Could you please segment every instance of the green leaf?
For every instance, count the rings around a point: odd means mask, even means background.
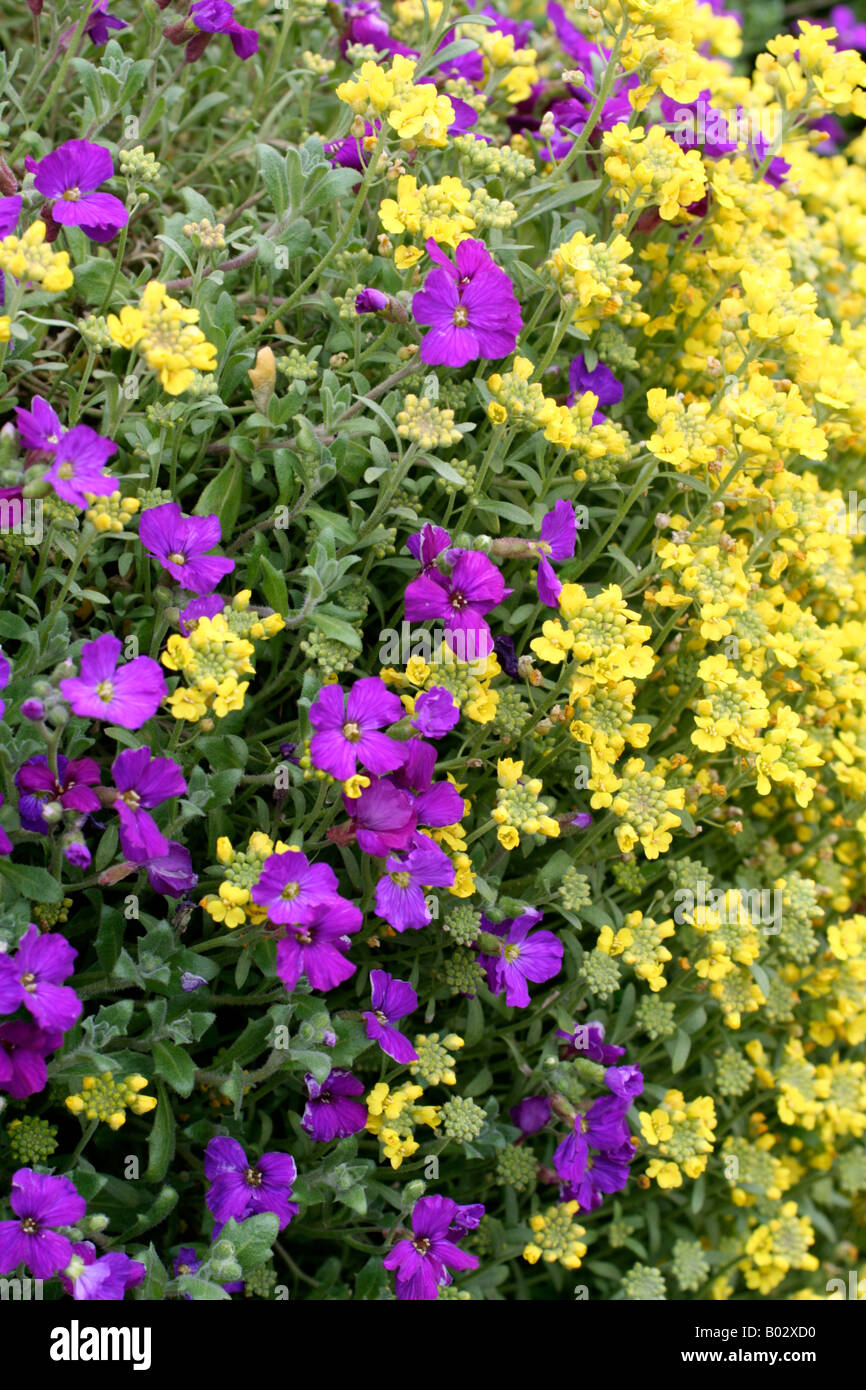
[[[157,1073],[167,1081],[169,1085],[183,1097],[190,1096],[195,1082],[195,1064],[183,1049],[175,1044],[165,1041],[158,1041],[153,1044],[153,1057]]]
[[[258,144],[256,148],[262,179],[273,207],[278,217],[282,218],[288,211],[290,204],[289,182],[284,158],[271,147],[265,144]]]
[[[62,898],[62,887],[44,868],[13,863],[3,857],[0,861],[0,876],[6,879],[15,891],[21,896],[35,902],[58,903]]]
[[[279,1219],[276,1214],[269,1212],[254,1215],[239,1223],[230,1219],[220,1232],[220,1238],[229,1241],[234,1248],[235,1256],[245,1276],[261,1265],[268,1259],[274,1242],[279,1232]]]
[[[215,1300],[226,1301],[231,1301],[231,1295],[224,1290],[220,1285],[194,1275],[182,1275],[178,1281],[178,1288],[181,1293],[187,1294],[195,1301]]]
[[[148,1142],[148,1166],[143,1179],[149,1182],[161,1182],[164,1178],[174,1155],[175,1147],[175,1121],[173,1111],[164,1084],[157,1082],[158,1101]]]
[[[204,516],[215,512],[220,519],[222,536],[224,540],[231,536],[243,498],[243,471],[240,459],[233,459],[228,462],[203,490],[194,509],[194,515]]]
[[[671,1069],[674,1074],[681,1071],[685,1065],[691,1049],[691,1037],[682,1029],[678,1028],[671,1054]]]
[[[262,554],[259,558],[261,566],[261,587],[268,604],[283,617],[287,615],[290,607],[287,586],[283,573],[273,565],[266,555]]]
[[[362,643],[360,635],[348,622],[318,611],[311,617],[311,622],[323,632],[330,639],[340,642],[358,652],[362,651]]]

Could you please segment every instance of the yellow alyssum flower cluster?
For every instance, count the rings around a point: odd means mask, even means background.
[[[177,300],[168,295],[164,285],[152,280],[144,287],[138,306],[123,306],[119,315],[111,314],[106,317],[107,330],[113,343],[123,348],[139,350],[149,367],[157,372],[163,389],[171,396],[182,394],[193,384],[196,372],[209,373],[216,368],[216,348],[198,327],[199,310],[185,307]]]
[[[82,1116],[89,1121],[106,1122],[112,1130],[117,1130],[125,1123],[127,1108],[137,1115],[143,1115],[154,1109],[158,1103],[156,1097],[141,1094],[149,1083],[146,1077],[136,1073],[119,1080],[108,1070],[99,1077],[87,1076],[83,1078],[81,1091],[67,1097],[65,1104],[73,1114]]]
[[[397,54],[388,69],[371,60],[363,61],[357,75],[336,87],[336,95],[358,115],[373,118],[383,115],[406,148],[442,148],[447,144],[448,130],[455,120],[454,108],[448,96],[439,93],[433,83],[414,83],[416,61]]]
[[[0,271],[7,272],[19,281],[34,282],[50,293],[60,292],[71,287],[73,283],[73,273],[69,266],[69,254],[64,251],[54,251],[45,240],[46,226],[42,220],[36,220],[21,235],[9,234],[0,240]]]
[[[639,126],[631,128],[624,123],[619,123],[603,137],[604,168],[623,205],[633,209],[657,205],[659,215],[665,222],[681,219],[686,209],[703,197],[706,187],[706,177],[700,153],[696,148],[686,152],[657,125],[645,129]]]
[[[710,1096],[699,1096],[687,1103],[681,1091],[671,1089],[666,1093],[662,1105],[649,1112],[643,1110],[639,1115],[642,1138],[647,1145],[657,1149],[662,1157],[651,1159],[646,1175],[664,1189],[683,1186],[683,1175],[694,1180],[706,1170],[708,1155],[713,1151],[714,1133],[717,1124],[714,1102]]]
[[[256,640],[268,640],[284,628],[285,620],[276,612],[261,616],[249,608],[250,590],[240,592],[224,610],[211,618],[198,618],[188,636],[173,634],[168,640],[160,661],[170,670],[181,673],[185,679],[166,699],[175,718],[198,722],[213,714],[221,718],[231,711],[243,708],[245,695],[250,683],[239,678],[245,675],[255,675],[255,670],[250,661],[255,649],[250,637]]]
[[[391,1090],[384,1081],[375,1085],[366,1099],[368,1114],[366,1130],[380,1140],[382,1161],[387,1160],[395,1171],[399,1169],[405,1159],[417,1152],[420,1146],[414,1135],[416,1125],[423,1124],[434,1130],[441,1124],[440,1106],[416,1104],[423,1095],[423,1087],[410,1083]]]
[[[523,778],[524,762],[507,758],[498,760],[497,769],[498,789],[496,793],[496,804],[490,814],[497,827],[498,842],[507,850],[515,849],[520,844],[520,832],[527,835],[540,835],[551,838],[559,837],[560,825],[550,814],[548,804],[539,798],[544,787],[540,778]]]

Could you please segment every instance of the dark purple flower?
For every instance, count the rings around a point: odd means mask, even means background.
[[[494,652],[504,673],[513,679],[520,679],[520,673],[513,639],[508,634],[500,634],[494,640]]]
[[[10,663],[0,648],[0,690],[4,690],[8,684],[11,677],[11,670]],[[5,703],[0,699],[0,718],[5,711]]]
[[[18,194],[0,198],[0,237],[4,237],[15,232],[20,215],[22,204],[22,197]]]
[[[40,1174],[29,1168],[20,1168],[12,1176],[10,1204],[18,1219],[0,1222],[0,1274],[9,1274],[24,1263],[38,1279],[47,1279],[66,1268],[73,1254],[72,1242],[53,1228],[75,1225],[85,1214],[87,1204],[67,1177]]]
[[[33,722],[40,722],[44,719],[45,713],[45,707],[41,700],[34,698],[28,698],[21,703],[20,712],[23,717]]]
[[[377,776],[394,770],[404,761],[404,746],[378,731],[402,718],[403,710],[399,697],[388,691],[380,677],[365,677],[356,681],[347,695],[339,684],[323,685],[309,713],[310,722],[316,731],[311,741],[310,749],[313,765],[343,782],[356,774],[358,764]]]
[[[586,1170],[581,1178],[575,1182],[565,1184],[561,1190],[561,1200],[577,1200],[581,1211],[591,1211],[597,1209],[601,1204],[604,1196],[621,1190],[626,1186],[629,1174],[629,1166],[634,1156],[634,1149],[629,1142],[619,1148],[589,1153]]]
[[[629,1127],[625,1118],[630,1102],[612,1094],[598,1097],[588,1109],[585,1120],[588,1141],[594,1149],[605,1150],[616,1150],[629,1141],[630,1135]]]
[[[364,135],[360,137],[349,135],[341,139],[329,142],[324,145],[324,152],[331,163],[340,167],[351,168],[361,172],[366,168],[368,152],[367,140],[375,146],[379,129],[379,123],[372,124],[364,122]]]
[[[0,856],[5,856],[11,854],[13,847],[8,835],[4,828],[0,825]],[[4,801],[3,793],[0,793],[0,806],[2,806]]]
[[[355,297],[355,312],[360,315],[380,312],[388,308],[390,301],[389,296],[374,288],[365,288]]]
[[[175,1277],[193,1274],[201,1267],[202,1261],[193,1247],[181,1247],[173,1262],[173,1273]],[[191,1299],[191,1294],[185,1296]]]
[[[62,694],[70,703],[74,713],[85,718],[93,718],[136,731],[154,715],[166,693],[167,688],[160,665],[150,657],[140,656],[121,666],[117,665],[122,649],[122,642],[114,635],[106,633],[94,641],[85,643],[82,649],[80,676],[62,680],[59,687]]]
[[[426,844],[412,849],[405,857],[391,856],[386,860],[386,873],[377,883],[375,893],[376,911],[397,931],[422,928],[430,923],[432,916],[426,901],[425,888],[432,886],[448,887],[454,883],[455,870],[450,858],[429,839]]]
[[[82,509],[89,505],[86,495],[108,496],[118,488],[117,480],[103,471],[103,465],[117,451],[117,445],[109,439],[102,437],[87,425],[77,425],[64,433],[54,449],[51,465],[44,475],[44,481],[50,484],[56,495],[64,501]]]
[[[412,725],[424,736],[435,739],[442,738],[456,726],[460,717],[460,707],[455,702],[452,694],[446,687],[434,686],[416,696]]]
[[[328,990],[343,982],[353,974],[357,967],[346,959],[345,953],[349,945],[348,935],[360,929],[363,915],[354,904],[341,900],[335,905],[329,905],[319,909],[314,919],[300,926],[290,926],[285,937],[279,941],[277,948],[276,971],[289,993],[293,992],[302,974],[306,975],[313,989]]]
[[[479,551],[451,549],[446,556],[452,568],[448,576],[434,569],[423,572],[408,584],[405,596],[405,613],[408,621],[444,620],[446,642],[459,661],[470,661],[485,658],[493,649],[493,638],[483,615],[499,604],[507,593],[501,573],[489,558]]]
[[[550,560],[560,561],[574,557],[576,543],[577,525],[574,507],[570,502],[560,499],[542,521],[540,540],[537,544],[539,562],[536,580],[539,599],[549,607],[558,607],[558,601],[562,586],[553,569]]]
[[[73,828],[65,833],[61,840],[62,853],[66,861],[72,866],[82,870],[89,868],[92,858],[90,851],[81,833],[78,829]]]
[[[129,27],[127,23],[108,11],[109,0],[93,0],[93,7],[91,15],[86,23],[84,32],[97,48],[107,44],[110,31],[116,31]]]
[[[414,798],[414,809],[418,825],[424,827],[441,828],[458,823],[466,813],[466,803],[451,781],[432,782],[436,759],[436,748],[420,739],[411,739],[406,746],[407,751],[405,763],[389,780],[411,793]]]
[[[235,568],[235,562],[227,558],[207,554],[221,539],[220,521],[216,513],[205,516],[184,516],[178,503],[167,503],[158,507],[145,510],[141,515],[139,537],[144,548],[160,562],[182,589],[201,595],[208,594]]]
[[[574,825],[581,830],[585,830],[592,824],[593,820],[591,813],[585,812],[577,812],[571,819],[570,823]]]
[[[90,813],[100,808],[99,798],[90,788],[100,782],[100,771],[96,762],[89,757],[71,761],[61,754],[57,754],[57,776],[51,768],[46,755],[38,754],[27,760],[16,772],[14,780],[19,793],[18,809],[23,829],[48,835],[53,825],[43,817],[42,809],[45,804],[51,802],[59,803],[63,810]]]
[[[166,856],[169,851],[169,842],[159,829],[149,811],[166,800],[186,793],[187,785],[179,765],[169,758],[152,758],[150,748],[146,746],[135,749],[124,749],[112,763],[112,775],[118,794],[113,804],[120,818],[120,844],[126,858],[136,864]]]
[[[419,358],[428,364],[459,368],[479,358],[498,359],[513,352],[522,326],[521,310],[508,275],[494,264],[483,242],[467,238],[456,249],[456,269],[432,239],[426,243],[428,254],[439,263],[428,272],[423,288],[413,296],[412,311],[417,323],[432,327],[422,342]]]
[[[385,1269],[396,1271],[396,1295],[399,1300],[428,1301],[436,1299],[439,1284],[451,1282],[450,1270],[476,1269],[479,1263],[476,1257],[460,1249],[454,1242],[455,1222],[459,1209],[457,1203],[447,1197],[421,1197],[412,1211],[413,1238],[401,1240],[383,1259]]]
[[[272,1212],[278,1216],[281,1230],[285,1228],[299,1209],[297,1204],[289,1200],[297,1173],[295,1162],[288,1153],[267,1152],[255,1163],[251,1163],[239,1141],[226,1137],[214,1137],[208,1144],[204,1158],[204,1172],[211,1185],[206,1196],[206,1204],[215,1218],[214,1237],[218,1235],[224,1224],[231,1219],[240,1222],[250,1216],[263,1212]]]
[[[353,1098],[363,1094],[365,1085],[346,1070],[336,1069],[331,1071],[325,1082],[320,1085],[310,1073],[305,1076],[308,1098],[300,1125],[312,1139],[319,1142],[327,1142],[357,1133],[365,1127],[368,1112],[366,1105]]]
[[[23,1005],[41,1028],[48,1032],[65,1032],[72,1027],[81,1014],[82,1006],[74,990],[62,983],[72,972],[77,952],[62,935],[55,933],[42,934],[32,923],[20,941],[14,958],[7,954],[0,955],[0,1014],[10,1014]]]
[[[65,432],[57,414],[44,398],[37,395],[31,399],[31,407],[29,411],[22,407],[16,408],[16,429],[22,444],[28,449],[47,451],[53,451],[60,442]],[[0,224],[0,235],[3,230]]]
[[[257,52],[259,40],[257,31],[243,26],[235,18],[233,5],[226,0],[197,0],[192,5],[186,22],[168,27],[163,33],[174,44],[186,44],[185,61],[189,63],[197,60],[203,54],[213,34],[225,34],[229,36],[236,56],[245,61]],[[190,31],[201,31],[189,38]]]
[[[552,1109],[550,1099],[545,1096],[539,1095],[525,1098],[510,1110],[511,1119],[516,1126],[521,1129],[524,1135],[531,1135],[537,1133],[549,1123]]]
[[[113,1251],[98,1257],[95,1246],[89,1242],[73,1243],[72,1274],[67,1272],[61,1275],[60,1282],[75,1301],[122,1301],[127,1291],[141,1284],[146,1276],[146,1265],[132,1259],[123,1252]]]
[[[157,892],[173,898],[179,898],[193,889],[198,881],[198,875],[193,872],[191,857],[187,848],[178,842],[168,841],[168,849],[165,854],[146,860],[145,866],[150,885]]]
[[[107,148],[82,139],[73,139],[65,142],[38,162],[29,155],[24,159],[27,170],[35,175],[34,188],[52,202],[51,215],[54,222],[62,226],[77,226],[92,240],[103,243],[112,239],[120,228],[128,223],[128,213],[123,203],[114,195],[96,192],[101,184],[114,177],[113,159]]]
[[[605,1083],[616,1097],[630,1104],[635,1099],[642,1094],[644,1087],[644,1079],[639,1067],[632,1065],[608,1067],[605,1072]]]
[[[417,1059],[417,1054],[409,1042],[399,1030],[392,1026],[394,1022],[413,1012],[418,1006],[418,995],[408,982],[396,979],[386,971],[374,969],[370,973],[370,981],[372,990],[371,1009],[363,1014],[367,1037],[377,1042],[385,1054],[403,1066]]]
[[[615,404],[623,399],[624,387],[607,365],[599,360],[594,368],[590,369],[586,366],[584,354],[580,353],[572,359],[569,368],[569,391],[568,404],[573,405],[578,394],[582,395],[589,392],[596,396],[599,405]],[[595,411],[592,423],[600,423],[605,417],[601,412]]]
[[[59,1047],[63,1039],[63,1032],[45,1030],[30,1022],[21,1020],[0,1024],[0,1089],[17,1099],[23,1099],[43,1090],[47,1080],[46,1055]]]
[[[450,546],[451,540],[449,532],[443,528],[425,522],[420,532],[410,535],[406,543],[410,552],[419,563],[425,572],[435,566],[436,557]]]
[[[527,982],[540,983],[554,977],[562,969],[563,945],[552,932],[541,930],[529,935],[542,917],[541,911],[531,910],[516,919],[507,919],[497,924],[491,923],[482,915],[481,930],[504,939],[499,955],[480,954],[479,961],[485,970],[491,992],[498,994],[505,993],[506,1005],[514,1007],[528,1007],[530,998]]]
[[[553,1158],[554,1167],[561,1179],[570,1183],[576,1183],[582,1178],[586,1170],[589,1153],[589,1144],[587,1138],[581,1131],[581,1118],[579,1114],[574,1117],[572,1130],[556,1149]]]
[[[384,858],[393,851],[408,849],[417,823],[417,813],[412,795],[406,790],[396,786],[389,777],[372,781],[370,786],[363,789],[359,797],[353,798],[344,795],[344,805],[352,823],[358,845],[365,853]]]
[[[259,878],[250,891],[254,902],[267,908],[269,920],[278,924],[301,924],[313,920],[322,909],[337,907],[346,902],[339,894],[337,877],[328,864],[311,864],[302,852],[289,850],[282,853],[274,853],[265,860]]]
[[[603,1024],[596,1020],[582,1025],[575,1024],[572,1033],[558,1028],[556,1036],[565,1040],[568,1045],[566,1056],[582,1056],[607,1067],[625,1055],[626,1048],[616,1045],[604,1043],[605,1029]]]

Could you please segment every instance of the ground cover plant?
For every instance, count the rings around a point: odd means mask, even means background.
[[[552,0],[276,0],[3,0],[0,87],[0,695],[0,1275],[51,1300],[821,1300],[856,1293],[866,1216],[866,583],[863,486],[866,375],[866,23],[853,10],[652,0],[571,6]]]

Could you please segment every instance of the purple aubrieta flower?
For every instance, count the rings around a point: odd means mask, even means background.
[[[579,1114],[574,1117],[572,1130],[555,1150],[553,1158],[554,1167],[560,1178],[570,1183],[577,1183],[585,1173],[589,1156],[589,1143],[586,1135],[581,1132],[581,1117]]]
[[[63,438],[65,431],[57,414],[45,399],[37,395],[32,398],[30,411],[20,407],[16,409],[16,429],[21,443],[28,449],[47,451],[53,451]]]
[[[419,358],[428,364],[459,368],[479,358],[495,360],[513,352],[522,326],[521,310],[508,275],[495,265],[483,242],[469,238],[459,244],[455,253],[456,267],[442,252],[433,239],[426,242],[427,252],[437,264],[428,273],[423,286],[413,297],[412,312],[418,323],[432,329],[422,340]]]
[[[346,781],[356,773],[358,764],[376,776],[398,769],[405,757],[404,745],[378,731],[403,717],[402,703],[378,677],[365,677],[356,681],[347,695],[339,684],[323,685],[309,711],[309,720],[316,731],[311,740],[310,751],[313,766],[329,773],[340,781]]]
[[[179,625],[182,635],[189,636],[199,619],[203,617],[213,618],[226,607],[226,600],[217,593],[194,599],[179,612]]]
[[[77,1242],[72,1245],[73,1254],[69,1265],[60,1278],[61,1285],[76,1301],[122,1301],[127,1291],[141,1284],[146,1276],[146,1266],[139,1261],[134,1260],[121,1251],[112,1251],[98,1257],[94,1244],[88,1242]]]
[[[358,845],[367,854],[385,859],[392,851],[408,849],[417,823],[415,800],[408,790],[396,786],[389,777],[372,781],[369,787],[363,788],[359,797],[351,798],[344,794],[344,806],[350,818]]]
[[[345,958],[350,934],[359,930],[363,915],[355,905],[340,899],[336,905],[332,904],[319,908],[311,920],[302,925],[288,927],[286,936],[277,944],[276,971],[289,993],[293,992],[302,974],[306,974],[308,981],[314,990],[328,990],[349,979],[357,967]]]
[[[83,510],[89,505],[86,493],[107,497],[118,488],[117,480],[103,471],[103,465],[118,450],[115,442],[103,437],[87,425],[77,425],[64,433],[54,449],[50,468],[45,472],[43,480],[49,484],[60,499]]]
[[[371,1009],[363,1014],[367,1037],[377,1042],[384,1053],[403,1066],[417,1059],[417,1053],[403,1034],[393,1026],[394,1022],[415,1011],[418,1006],[418,995],[408,982],[396,979],[386,971],[374,969],[370,971],[371,994]]]
[[[389,296],[374,288],[367,287],[361,290],[355,299],[355,314],[362,315],[380,312],[388,308],[390,301]]]
[[[620,1100],[630,1103],[643,1093],[644,1085],[644,1079],[639,1067],[632,1065],[607,1067],[605,1074],[605,1083],[613,1094]]]
[[[471,661],[487,657],[493,649],[493,638],[484,615],[499,604],[507,593],[501,572],[484,553],[456,548],[447,552],[447,561],[452,567],[447,575],[433,568],[424,571],[408,584],[405,595],[405,617],[409,621],[443,620],[447,644],[459,661]]]
[[[51,201],[51,216],[54,222],[62,226],[78,226],[90,240],[102,243],[109,242],[128,221],[128,212],[122,201],[113,195],[96,191],[101,184],[114,177],[114,168],[111,153],[107,148],[82,139],[73,139],[65,142],[38,162],[29,155],[25,157],[25,166],[34,176],[35,189]]]
[[[0,691],[4,690],[9,683],[11,676],[11,666],[5,655],[0,648]],[[5,702],[0,699],[0,718],[5,711]]]
[[[434,686],[416,696],[412,721],[412,726],[426,737],[437,739],[443,737],[455,727],[460,718],[460,709],[452,694],[446,687]]]
[[[494,994],[504,993],[507,1006],[526,1007],[531,1003],[527,982],[540,983],[554,977],[562,969],[563,945],[551,931],[541,930],[530,934],[542,917],[542,913],[534,909],[515,919],[507,919],[499,923],[492,923],[482,914],[481,931],[503,938],[500,955],[481,954],[478,959],[486,973],[489,987]]]
[[[625,1054],[626,1048],[617,1045],[604,1043],[605,1027],[601,1022],[592,1021],[581,1025],[575,1024],[571,1032],[561,1029],[557,1030],[556,1036],[564,1040],[568,1046],[564,1055],[569,1057],[582,1056],[608,1067]]]
[[[576,1200],[581,1211],[593,1211],[601,1205],[604,1196],[621,1190],[626,1186],[635,1150],[629,1142],[618,1148],[588,1153],[585,1172],[577,1181],[564,1183],[560,1195],[563,1201]]]
[[[104,46],[108,41],[110,32],[129,27],[127,23],[108,11],[109,0],[93,0],[91,13],[85,24],[84,33],[96,47]],[[75,33],[76,25],[67,28],[59,37],[58,46],[66,48]]]
[[[866,21],[860,19],[854,9],[846,5],[836,5],[830,11],[828,17],[829,25],[837,30],[837,37],[833,42],[835,47],[842,50],[854,49],[866,55]],[[824,21],[814,21],[820,24]]]
[[[257,31],[241,25],[235,18],[233,5],[226,0],[195,0],[186,19],[163,30],[164,35],[174,46],[185,45],[184,61],[189,64],[201,57],[214,34],[225,34],[229,36],[236,55],[244,61],[257,53],[259,39]]]
[[[86,1204],[69,1178],[40,1174],[29,1168],[20,1168],[12,1176],[10,1204],[17,1219],[0,1222],[0,1274],[9,1274],[23,1263],[37,1279],[48,1279],[67,1267],[73,1254],[72,1242],[54,1228],[75,1225],[86,1213]]]
[[[598,405],[608,405],[621,402],[624,392],[623,385],[606,364],[599,360],[594,368],[587,368],[584,354],[580,353],[571,360],[569,368],[569,388],[568,405],[573,405],[578,394],[582,395],[588,392],[596,396]],[[596,410],[593,416],[593,424],[601,423],[605,417],[600,411]]]
[[[630,1140],[630,1131],[625,1117],[631,1102],[614,1094],[599,1096],[590,1107],[585,1116],[585,1122],[589,1141],[592,1147],[602,1151],[619,1149]]]
[[[301,1121],[302,1128],[316,1142],[327,1142],[357,1133],[365,1127],[368,1116],[367,1105],[352,1098],[362,1095],[365,1088],[363,1083],[346,1070],[336,1069],[331,1071],[324,1083],[319,1084],[310,1073],[305,1076],[308,1099]]]
[[[386,873],[377,883],[375,893],[376,911],[398,932],[410,929],[419,929],[429,924],[432,916],[426,900],[425,889],[432,886],[447,887],[454,883],[455,869],[449,857],[433,842],[425,838],[426,843],[410,850],[404,857],[392,856],[386,860]]]
[[[158,560],[182,589],[201,595],[209,594],[235,567],[235,562],[225,557],[212,556],[205,553],[221,542],[220,520],[215,513],[204,517],[184,516],[178,503],[167,503],[155,508],[149,508],[141,514],[139,537],[144,548]]]
[[[41,933],[35,924],[31,924],[21,939],[14,957],[9,954],[0,955],[0,1014],[10,1014],[20,1007],[26,1008],[39,1027],[49,1032],[67,1032],[81,1015],[82,1006],[74,990],[62,983],[72,972],[77,952],[63,936],[57,933]]]
[[[426,522],[420,532],[409,536],[406,543],[408,549],[421,566],[424,572],[434,567],[437,556],[450,547],[451,539],[449,532],[443,528]]]
[[[147,859],[144,864],[150,885],[155,891],[172,898],[180,898],[194,888],[198,881],[198,875],[193,872],[191,857],[188,849],[178,842],[168,841],[168,848],[166,854]]]
[[[63,1032],[43,1029],[31,1022],[22,1020],[9,1022],[0,1025],[0,1089],[16,1099],[22,1099],[42,1091],[47,1083],[46,1055],[59,1047],[63,1039]]]
[[[451,1269],[460,1271],[477,1268],[479,1259],[458,1247],[454,1240],[462,1233],[455,1220],[461,1208],[451,1199],[439,1196],[421,1197],[412,1211],[412,1238],[402,1240],[384,1257],[383,1264],[386,1269],[395,1271],[396,1295],[399,1300],[430,1301],[436,1299],[439,1285],[451,1283]]]
[[[171,759],[160,757],[153,758],[149,746],[134,749],[124,749],[113,762],[111,771],[117,793],[113,806],[120,818],[120,844],[126,858],[137,865],[167,855],[170,843],[158,828],[149,812],[168,798],[182,795],[187,789],[186,781],[178,764]]]
[[[405,763],[388,779],[411,793],[414,799],[414,808],[418,825],[434,829],[456,824],[466,814],[466,803],[451,781],[432,782],[437,753],[434,746],[417,738],[408,740]]]
[[[159,664],[150,657],[140,656],[121,666],[117,665],[122,649],[122,643],[116,636],[107,633],[95,640],[84,644],[81,655],[80,676],[62,679],[59,689],[79,717],[96,719],[132,730],[140,729],[155,713],[167,692],[166,682]]]
[[[268,918],[276,924],[302,924],[312,920],[321,909],[340,905],[346,901],[339,895],[337,878],[332,868],[326,864],[311,864],[305,855],[299,851],[290,850],[282,853],[274,853],[265,860],[258,879],[251,889],[252,901],[267,908]]]
[[[577,529],[576,515],[573,504],[565,500],[559,499],[553,509],[544,516],[541,527],[540,540],[536,543],[539,557],[538,569],[536,579],[538,595],[541,601],[549,607],[557,607],[562,586],[553,569],[551,560],[558,562],[572,558],[575,552]]]
[[[193,1247],[181,1247],[173,1262],[173,1273],[176,1278],[186,1275],[194,1274],[201,1266],[202,1261]],[[220,1286],[229,1293],[242,1291],[245,1286],[243,1280],[226,1282]],[[186,1292],[182,1297],[187,1301],[193,1301],[193,1296]]]
[[[218,1136],[210,1140],[204,1154],[204,1172],[211,1185],[206,1196],[206,1204],[215,1218],[214,1237],[218,1236],[224,1224],[231,1218],[238,1222],[258,1213],[272,1212],[278,1216],[281,1230],[285,1228],[299,1209],[297,1204],[290,1201],[293,1183],[297,1175],[296,1165],[291,1155],[280,1152],[267,1152],[255,1163],[250,1162],[241,1144],[232,1138]]]
[[[16,194],[0,198],[0,237],[4,237],[14,232],[17,226],[21,211],[23,199],[21,195]]]
[[[539,1095],[526,1098],[510,1109],[510,1115],[513,1123],[526,1135],[531,1135],[537,1133],[549,1123],[552,1111],[550,1097]]]
[[[5,856],[11,854],[13,847],[8,835],[4,828],[0,825],[0,856]],[[3,794],[0,792],[0,806],[3,805],[4,799]]]

